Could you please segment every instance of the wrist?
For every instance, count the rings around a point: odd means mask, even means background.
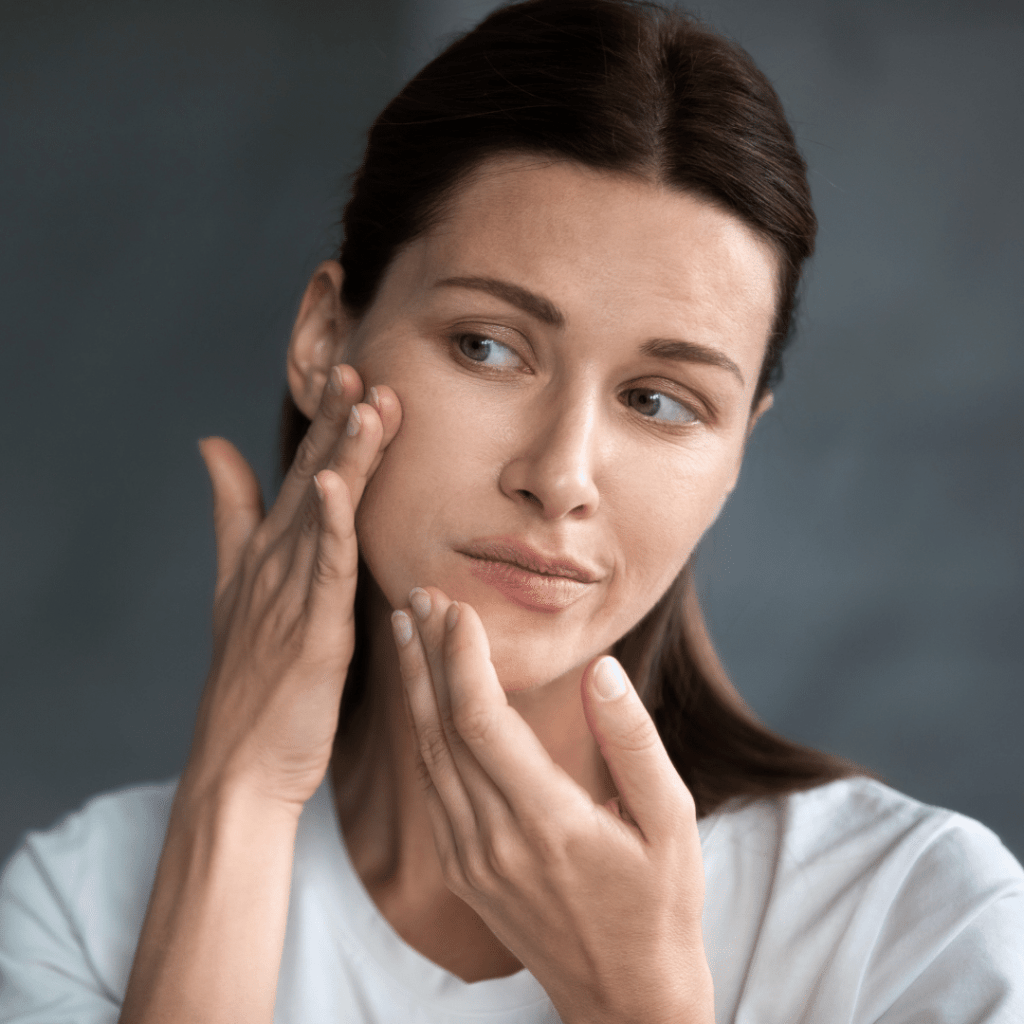
[[[293,840],[304,804],[298,801],[281,799],[268,794],[258,785],[247,779],[218,777],[210,778],[188,766],[182,775],[175,795],[172,818],[221,835],[224,831],[246,833],[258,831],[263,843],[277,835]]]
[[[637,984],[616,991],[614,995],[606,991],[601,1005],[595,1005],[594,999],[569,998],[561,1000],[565,1005],[556,1007],[564,1024],[715,1024],[713,979],[702,949],[699,962],[691,967],[682,966],[672,977],[655,979],[651,984]]]
[[[121,1018],[125,1024],[154,1019],[271,1021],[277,977],[286,928],[295,839],[301,807],[268,799],[253,787],[210,783],[193,768],[183,773],[173,805],[154,885],[131,973]]]

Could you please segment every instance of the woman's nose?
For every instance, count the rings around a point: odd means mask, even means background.
[[[518,502],[526,502],[536,507],[546,519],[559,519],[566,516],[585,518],[595,514],[599,503],[599,493],[595,477],[595,449],[598,413],[595,402],[580,401],[571,405],[548,404],[541,412],[534,407],[523,413],[529,420],[517,427],[516,433],[521,442],[513,456],[502,469],[499,485],[506,496]]]

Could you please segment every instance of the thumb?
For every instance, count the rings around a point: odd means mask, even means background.
[[[263,519],[264,513],[259,482],[250,465],[232,443],[221,437],[208,437],[199,442],[200,453],[206,465],[213,491],[213,513],[217,558],[217,590],[234,575],[243,551],[253,532]]]
[[[692,807],[692,799],[670,759],[653,720],[619,662],[608,654],[592,662],[583,676],[583,706],[588,725],[598,744],[618,791],[619,806],[628,813],[622,817],[633,819],[646,839],[650,841],[666,821],[677,816],[674,812]]]

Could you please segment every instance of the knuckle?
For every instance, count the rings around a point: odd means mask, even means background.
[[[341,576],[340,572],[321,548],[316,554],[312,567],[311,578],[314,586],[326,586],[337,582]]]
[[[635,753],[641,753],[654,747],[660,742],[656,729],[648,716],[638,717],[620,724],[616,736],[616,744],[626,750]]]
[[[446,761],[449,755],[449,749],[446,735],[443,730],[435,726],[430,726],[422,731],[420,743],[422,760],[428,769],[438,767]]]
[[[257,528],[252,535],[242,557],[242,564],[250,575],[258,569],[272,543],[272,539],[268,527],[264,524]]]
[[[432,788],[433,782],[428,768],[422,756],[415,757],[415,768],[418,781],[425,791]]]
[[[486,844],[485,851],[488,872],[491,877],[504,880],[511,880],[516,877],[519,860],[517,847],[505,833],[490,836]]]
[[[460,737],[470,744],[484,744],[492,734],[494,725],[491,710],[484,704],[475,700],[467,700],[452,709],[451,714],[454,728]]]
[[[576,847],[571,838],[554,829],[551,822],[547,821],[529,830],[530,845],[539,859],[548,871],[553,871],[565,863],[567,859],[574,860],[571,851]]]
[[[485,844],[474,843],[471,847],[464,852],[462,869],[466,882],[472,890],[481,893],[487,893],[494,889],[494,875],[491,865],[491,855]]]
[[[316,444],[309,430],[299,445],[293,464],[295,472],[303,476],[311,476],[316,470],[319,459],[319,455]]]
[[[258,608],[270,602],[278,592],[282,577],[281,569],[277,559],[269,556],[262,561],[252,574],[250,589],[252,601]]]
[[[301,631],[297,626],[294,615],[288,613],[279,605],[275,604],[259,619],[255,629],[255,645],[257,649],[268,651],[277,649],[290,661],[295,660],[302,648],[304,639]]]
[[[447,633],[441,637],[440,644],[448,657],[453,658],[461,656],[472,651],[478,641],[472,635],[468,635],[465,631],[456,630]]]

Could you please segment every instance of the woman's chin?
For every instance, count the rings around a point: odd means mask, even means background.
[[[538,689],[583,667],[600,652],[577,650],[577,645],[561,631],[556,636],[545,630],[524,628],[521,623],[513,625],[506,620],[495,622],[493,617],[482,613],[481,617],[488,634],[491,660],[503,689],[508,694],[525,692]]]

